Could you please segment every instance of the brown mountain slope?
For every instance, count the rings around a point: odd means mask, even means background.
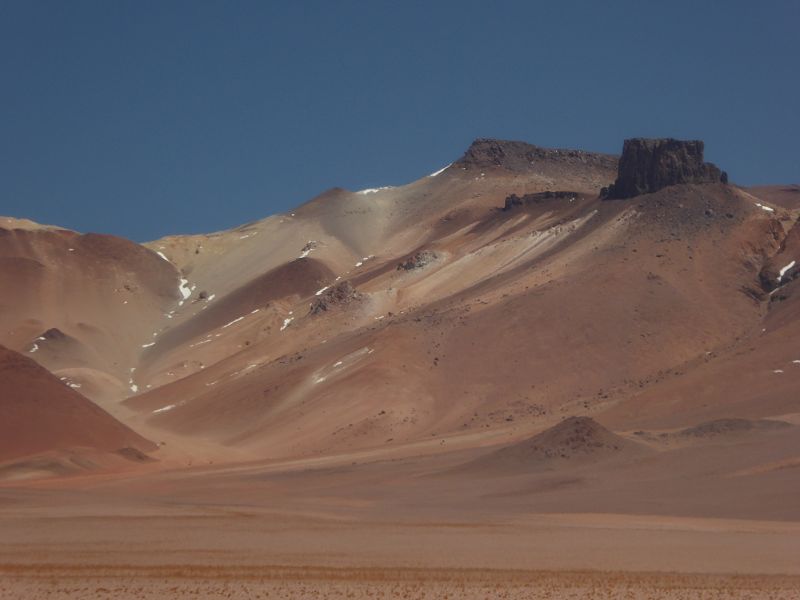
[[[0,346],[0,463],[47,452],[67,450],[113,452],[121,450],[145,452],[152,450],[155,446],[66,385],[31,359]]]

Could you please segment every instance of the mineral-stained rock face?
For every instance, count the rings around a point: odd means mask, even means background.
[[[670,138],[660,139],[632,138],[624,141],[623,150],[619,163],[618,178],[609,188],[603,190],[602,195],[609,198],[629,198],[642,194],[651,193],[671,185],[691,183],[727,183],[727,174],[711,163],[707,163],[703,161],[704,143],[698,140],[684,141]]]

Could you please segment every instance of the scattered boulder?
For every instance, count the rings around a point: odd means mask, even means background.
[[[728,183],[727,174],[711,163],[704,162],[704,143],[699,140],[686,141],[669,138],[654,139],[642,138],[632,138],[624,141],[622,155],[619,162],[617,179],[612,185],[602,190],[601,196],[611,199],[623,199],[654,192],[666,187],[679,184],[700,183]]]
[[[434,251],[424,250],[415,253],[413,255],[397,265],[397,270],[399,271],[403,270],[408,271],[423,268],[436,260],[438,256]]]
[[[578,198],[579,193],[570,191],[547,191],[538,193],[528,194],[521,196],[514,194],[509,195],[505,200],[503,211],[508,211],[517,208],[532,204],[540,204],[546,201],[555,199],[573,201]]]
[[[344,306],[360,301],[363,297],[352,285],[349,281],[342,281],[325,291],[312,302],[310,309],[309,314],[316,315],[330,310],[335,307]]]

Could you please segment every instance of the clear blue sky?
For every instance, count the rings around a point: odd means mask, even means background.
[[[669,136],[705,139],[707,159],[717,162],[739,184],[800,181],[800,1],[587,2],[446,2],[332,1],[318,2],[32,1],[1,0],[0,13],[0,214],[26,217],[83,231],[109,232],[142,241],[168,234],[219,230],[286,210],[335,185],[353,189],[409,182],[456,159],[476,136],[518,139],[541,145],[618,152],[625,136]]]

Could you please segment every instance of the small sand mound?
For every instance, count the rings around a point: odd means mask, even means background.
[[[573,416],[550,428],[532,437],[493,452],[472,462],[469,466],[485,469],[508,470],[526,469],[536,465],[546,464],[558,461],[592,461],[621,456],[632,456],[649,451],[643,446],[613,433],[590,418]]]

